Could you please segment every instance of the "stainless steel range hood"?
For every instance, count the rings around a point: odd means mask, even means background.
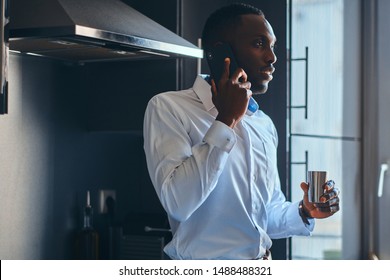
[[[170,57],[188,57],[203,58],[203,51],[194,45],[145,16],[119,0],[12,0],[10,4],[10,28],[9,33],[10,49],[18,52],[58,59],[82,62],[110,60],[144,59],[157,56]]]

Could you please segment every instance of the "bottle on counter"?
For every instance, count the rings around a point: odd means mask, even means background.
[[[77,247],[78,253],[78,259],[90,260],[99,259],[99,237],[98,232],[94,229],[93,224],[93,209],[90,203],[90,193],[91,192],[87,191],[87,198],[86,205],[84,209],[83,218],[83,227],[78,237]]]

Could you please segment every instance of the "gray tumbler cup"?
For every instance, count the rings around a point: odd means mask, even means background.
[[[325,171],[308,171],[307,176],[307,180],[309,187],[308,195],[309,201],[309,202],[316,203],[321,203],[320,198],[324,193],[324,189],[323,187],[327,180],[327,172]]]

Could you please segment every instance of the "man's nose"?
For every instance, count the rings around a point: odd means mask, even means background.
[[[270,48],[268,52],[267,62],[270,64],[272,64],[277,63],[275,62],[279,59],[276,56],[276,55],[273,49]]]
[[[266,61],[268,64],[272,64],[276,63],[277,59],[276,55],[273,48],[271,47],[269,47],[267,51],[266,57]]]

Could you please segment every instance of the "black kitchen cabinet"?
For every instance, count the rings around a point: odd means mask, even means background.
[[[96,186],[95,194],[101,189],[112,189],[116,191],[115,214],[115,221],[113,225],[108,219],[107,214],[96,214],[96,225],[101,235],[101,258],[106,259],[139,259],[158,258],[158,246],[162,246],[171,239],[171,232],[159,231],[145,231],[145,227],[168,229],[169,227],[165,212],[159,202],[148,174],[143,149],[143,140],[142,131],[144,111],[150,98],[161,92],[178,89],[178,59],[156,57],[155,59],[144,60],[90,63],[72,66],[74,75],[82,78],[78,86],[81,94],[86,97],[84,127],[87,132],[85,146],[87,159],[86,171],[90,185]],[[145,15],[172,31],[176,33],[177,23],[177,1],[130,1],[125,2]],[[153,245],[155,249],[153,254],[149,255],[142,249],[143,243],[148,243],[148,248]]]
[[[142,131],[143,117],[147,103],[151,97],[161,92],[178,89],[178,63],[177,59],[169,58],[158,57],[146,60],[84,64],[86,65],[77,68],[81,76],[85,79],[83,83],[84,90],[88,95],[88,102],[87,106],[88,116],[86,122],[87,129],[93,131]],[[178,8],[176,0],[159,1],[143,0],[123,0],[127,4],[171,31],[177,34],[178,22]]]
[[[149,99],[154,95],[160,92],[176,89],[176,64],[175,60],[156,59],[144,61],[145,60],[126,62],[115,62],[92,64],[87,64],[78,68],[79,75],[83,77],[82,91],[87,95],[88,102],[86,107],[87,117],[85,125],[87,130],[92,131],[142,131],[143,121],[143,116]]]

